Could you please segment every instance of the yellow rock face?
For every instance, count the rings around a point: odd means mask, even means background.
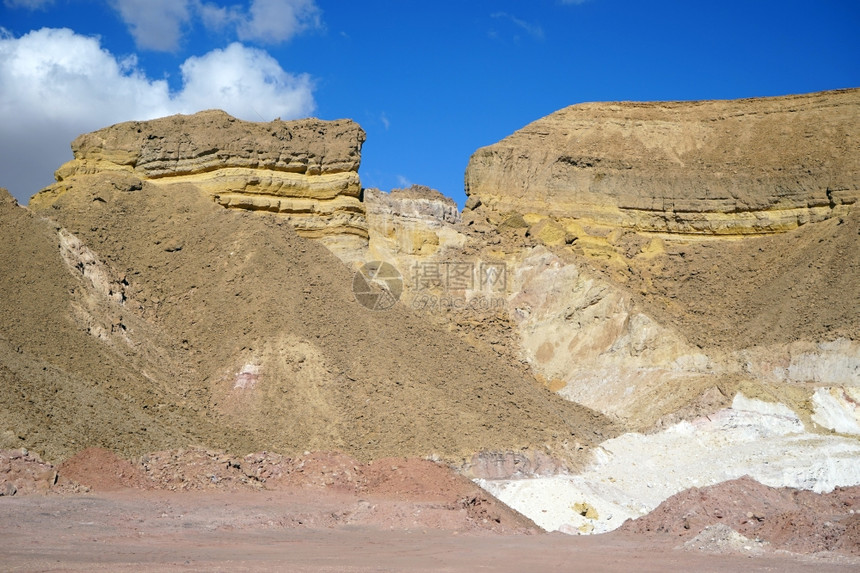
[[[368,257],[390,261],[406,271],[419,259],[424,260],[449,247],[463,246],[465,238],[452,228],[452,224],[459,221],[459,212],[455,203],[438,192],[421,186],[414,186],[407,189],[396,189],[388,193],[373,189],[365,190],[365,203],[370,231],[370,247]]]
[[[860,89],[781,97],[726,101],[580,104],[568,107],[535,122],[495,144],[478,150],[471,158],[466,175],[467,194],[495,224],[502,224],[513,213],[537,213],[560,220],[575,221],[582,227],[621,228],[636,232],[697,236],[743,236],[778,233],[845,213],[847,206],[860,200],[860,156],[857,145],[860,135]],[[547,236],[549,244],[559,237]]]
[[[550,219],[543,219],[529,228],[529,234],[534,236],[540,240],[544,244],[553,246],[564,244],[571,235],[558,223]]]
[[[579,502],[574,504],[572,508],[575,512],[588,519],[598,519],[599,515],[596,509],[592,506],[586,502]]]
[[[214,201],[226,208],[273,212],[288,218],[300,235],[336,242],[342,238],[352,249],[367,244],[368,232],[358,172],[361,147],[365,138],[363,130],[351,120],[323,121],[312,119],[289,122],[256,123],[240,121],[220,111],[208,111],[189,116],[175,116],[144,122],[128,122],[80,136],[71,144],[76,158],[57,169],[57,182],[32,198],[31,206],[40,209],[48,207],[71,188],[86,184],[86,177],[102,173],[117,172],[131,175],[140,180],[164,186],[192,184],[212,196]]]

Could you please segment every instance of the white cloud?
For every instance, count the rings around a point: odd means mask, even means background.
[[[138,48],[160,51],[176,51],[180,46],[183,30],[188,24],[191,18],[191,13],[189,9],[190,0],[111,0],[112,4],[128,27]]]
[[[176,51],[180,46],[184,31],[198,18],[206,28],[220,32],[231,31],[239,40],[264,44],[277,44],[285,42],[301,32],[321,26],[321,12],[313,0],[252,0],[247,7],[242,5],[224,6],[218,3],[195,0],[110,0],[112,5],[127,25],[139,48],[160,51]]]
[[[31,10],[35,10],[44,8],[53,3],[53,0],[4,0],[4,5],[9,8],[25,8]]]
[[[214,50],[203,56],[188,58],[181,66],[184,89],[174,100],[185,110],[195,110],[217,107],[241,118],[267,121],[279,116],[283,119],[305,115],[313,110],[314,106],[312,81],[307,74],[293,75],[284,71],[276,60],[264,51],[246,47],[238,43],[234,43],[223,50]]]
[[[81,36],[68,29],[45,29],[31,32],[19,38],[5,38],[0,41],[0,120],[7,128],[4,132],[4,142],[8,137],[8,128],[21,129],[35,121],[61,125],[67,123],[91,124],[95,122],[112,121],[122,117],[151,117],[168,113],[170,100],[168,86],[165,81],[151,81],[135,68],[133,58],[120,62],[112,54],[101,48],[97,39]]]
[[[239,7],[235,6],[229,8],[212,3],[198,2],[196,9],[203,23],[206,28],[218,31],[222,31],[229,25],[233,25],[242,19],[242,13]]]
[[[79,35],[68,29],[41,29],[17,38],[0,36],[0,123],[3,127],[0,137],[0,186],[7,186],[19,199],[26,197],[52,181],[52,173],[62,163],[70,158],[69,143],[77,135],[122,121],[153,118],[176,113],[192,113],[203,109],[220,108],[239,118],[255,121],[306,116],[314,110],[313,85],[309,76],[288,74],[267,52],[234,43],[226,48],[188,59],[181,65],[182,87],[178,92],[171,92],[166,81],[149,79],[138,67],[134,56],[120,60],[100,46],[98,39]]]
[[[413,186],[415,184],[411,180],[406,177],[402,175],[398,174],[396,177],[397,183],[401,188],[408,188]]]
[[[239,22],[237,29],[239,38],[243,40],[274,44],[285,42],[304,30],[320,26],[320,11],[313,0],[252,0],[248,15]]]

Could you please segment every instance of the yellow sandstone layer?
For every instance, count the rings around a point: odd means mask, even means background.
[[[845,207],[860,199],[860,90],[854,89],[793,96],[726,101],[589,103],[570,106],[537,121],[497,143],[478,150],[471,158],[466,174],[467,206],[480,207],[493,222],[500,223],[512,215],[542,215],[584,226],[619,227],[639,232],[726,236],[776,233],[845,213]]]
[[[228,208],[269,211],[286,217],[301,236],[367,242],[368,232],[358,173],[361,147],[365,139],[365,132],[351,120],[324,121],[313,119],[259,123],[240,121],[221,111],[213,110],[187,116],[179,115],[150,121],[122,123],[78,137],[72,144],[74,159],[60,167],[55,175],[58,182],[31,198],[30,206],[40,209],[50,206],[73,186],[86,185],[86,177],[111,172],[130,174],[141,180],[164,186],[192,184],[210,195],[216,203]]]

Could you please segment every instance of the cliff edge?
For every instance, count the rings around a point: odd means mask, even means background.
[[[126,173],[161,186],[192,184],[209,194],[216,203],[228,208],[274,212],[285,217],[293,225],[300,236],[341,240],[352,238],[352,243],[366,242],[368,236],[358,171],[365,132],[352,120],[323,121],[316,119],[262,123],[241,121],[219,110],[209,110],[190,115],[176,115],[149,121],[125,122],[80,136],[71,143],[74,159],[60,167],[55,174],[57,182],[31,198],[30,206],[38,210],[54,204],[60,196],[77,186],[88,186],[87,178],[100,173]]]
[[[860,198],[860,88],[791,96],[726,101],[589,103],[573,105],[534,122],[497,143],[477,150],[470,160],[464,181],[471,205],[481,203],[496,220],[513,214],[539,213],[588,225],[628,228],[634,231],[712,235],[765,234],[789,230],[806,223],[830,218]]]

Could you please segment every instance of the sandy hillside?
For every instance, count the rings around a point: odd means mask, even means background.
[[[633,292],[635,301],[660,321],[675,328],[696,345],[735,349],[760,345],[783,344],[798,340],[834,340],[841,337],[857,340],[860,335],[860,308],[856,296],[860,291],[860,208],[855,207],[841,216],[779,234],[732,240],[664,240],[664,251],[656,256],[635,258],[651,239],[631,233],[617,241],[621,248],[627,247],[630,257],[627,269],[614,272],[611,266],[591,261]]]
[[[111,305],[106,294],[94,293],[92,284],[80,270],[71,269],[63,260],[57,226],[19,207],[5,191],[0,192],[0,230],[2,237],[0,285],[3,303],[0,307],[0,377],[5,391],[0,394],[0,409],[4,423],[2,439],[5,446],[25,446],[38,451],[48,459],[58,460],[92,443],[120,451],[144,451],[193,443],[208,435],[220,447],[236,446],[245,438],[208,420],[183,404],[178,391],[166,384],[154,384],[146,373],[167,376],[169,360],[161,361],[162,354],[170,355],[170,346],[151,356],[138,346],[114,342],[109,333],[112,326],[124,322],[140,329],[140,336],[152,331],[146,323]],[[102,340],[91,333],[103,332]]]
[[[72,281],[72,272],[58,260],[56,242],[46,221],[43,248],[51,277],[35,282],[20,304],[36,313],[53,303],[53,315],[67,322],[70,335],[121,356],[131,353],[139,363],[130,369],[148,378],[130,385],[111,373],[97,352],[84,354],[54,346],[51,332],[34,334],[51,321],[46,317],[35,318],[19,331],[17,344],[45,349],[35,354],[78,360],[68,368],[91,373],[94,411],[102,407],[98,391],[105,386],[124,396],[140,396],[132,416],[177,406],[210,423],[184,441],[210,446],[273,451],[339,450],[363,457],[394,455],[436,455],[454,460],[484,450],[555,446],[560,449],[593,442],[613,433],[599,415],[556,397],[491,353],[475,349],[452,334],[431,327],[404,307],[376,313],[358,304],[351,290],[353,274],[320,244],[296,236],[287,222],[272,215],[225,210],[192,186],[160,187],[125,176],[108,174],[89,178],[85,187],[71,189],[43,212],[86,245],[120,283],[122,300],[99,303],[115,313],[101,343],[75,327],[66,289],[52,285]],[[106,440],[113,434],[94,417],[57,413],[66,423],[54,427],[49,418],[36,429],[45,437],[25,444],[55,459],[89,445],[102,445],[130,455],[175,444],[173,429],[147,443]],[[11,416],[32,420],[32,406],[26,403],[7,410]],[[10,258],[11,268],[26,268],[27,257],[15,252]],[[99,322],[96,310],[83,308],[84,322]],[[20,218],[36,222],[28,212],[8,206]],[[81,439],[73,446],[66,437],[74,431]],[[51,407],[63,411],[64,404],[51,401]],[[159,391],[175,397],[171,400],[158,398]]]

